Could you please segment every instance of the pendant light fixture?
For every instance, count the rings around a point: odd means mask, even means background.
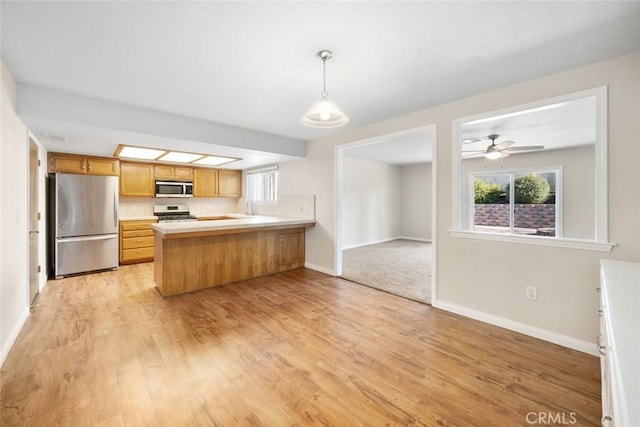
[[[327,128],[338,127],[348,123],[349,119],[333,102],[328,101],[328,93],[326,89],[326,61],[332,57],[332,52],[328,50],[320,50],[316,55],[323,63],[323,90],[321,94],[321,100],[313,104],[310,109],[301,120],[302,123],[310,127]]]

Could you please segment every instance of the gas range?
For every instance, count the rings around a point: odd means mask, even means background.
[[[154,205],[154,215],[158,217],[158,223],[181,222],[188,222],[197,221],[196,217],[190,214],[188,205]]]

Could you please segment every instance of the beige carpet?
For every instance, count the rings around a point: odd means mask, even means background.
[[[343,278],[410,299],[427,303],[431,303],[431,271],[432,249],[431,243],[400,239],[392,241],[343,250]]]

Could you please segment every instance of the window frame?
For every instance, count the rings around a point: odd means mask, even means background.
[[[470,172],[468,174],[468,202],[467,206],[475,206],[475,193],[474,182],[477,177],[485,176],[506,175],[510,176],[510,208],[510,231],[506,233],[494,233],[497,234],[502,234],[520,236],[522,235],[513,232],[515,220],[514,209],[515,205],[514,188],[513,182],[518,175],[527,175],[533,173],[556,173],[555,184],[555,237],[545,236],[545,238],[563,238],[563,217],[562,213],[563,193],[563,184],[562,182],[563,166],[546,166],[544,167],[517,168]],[[492,233],[485,231],[475,231],[475,209],[468,209],[468,217],[467,222],[469,230],[478,233]]]
[[[245,190],[246,197],[246,201],[265,203],[277,203],[280,195],[279,192],[279,168],[277,164],[273,166],[264,167],[250,170],[245,172],[246,191]],[[271,173],[275,172],[276,175],[274,189],[275,194],[275,198],[266,200],[262,199],[251,199],[252,192],[250,190],[251,175],[255,175],[262,174]]]
[[[449,231],[450,236],[457,238],[465,238],[558,247],[562,247],[605,252],[609,252],[616,244],[608,242],[608,201],[607,156],[608,134],[607,85],[595,88],[540,100],[452,120],[452,227]],[[596,126],[594,166],[595,184],[594,192],[595,210],[594,235],[593,239],[583,239],[560,237],[551,239],[545,236],[532,236],[478,232],[470,229],[468,224],[463,228],[466,202],[462,188],[465,178],[462,172],[461,146],[460,142],[461,126],[467,122],[514,114],[527,110],[544,107],[554,104],[593,96],[595,97],[596,110],[595,115]]]

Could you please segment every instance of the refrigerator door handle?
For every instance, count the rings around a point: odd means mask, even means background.
[[[114,227],[118,228],[118,189],[117,185],[114,189],[114,197],[113,210],[114,218],[113,216],[114,222]]]
[[[109,234],[105,235],[85,236],[70,237],[62,238],[58,238],[57,241],[59,243],[86,241],[103,240],[114,239],[119,236],[116,234]]]

